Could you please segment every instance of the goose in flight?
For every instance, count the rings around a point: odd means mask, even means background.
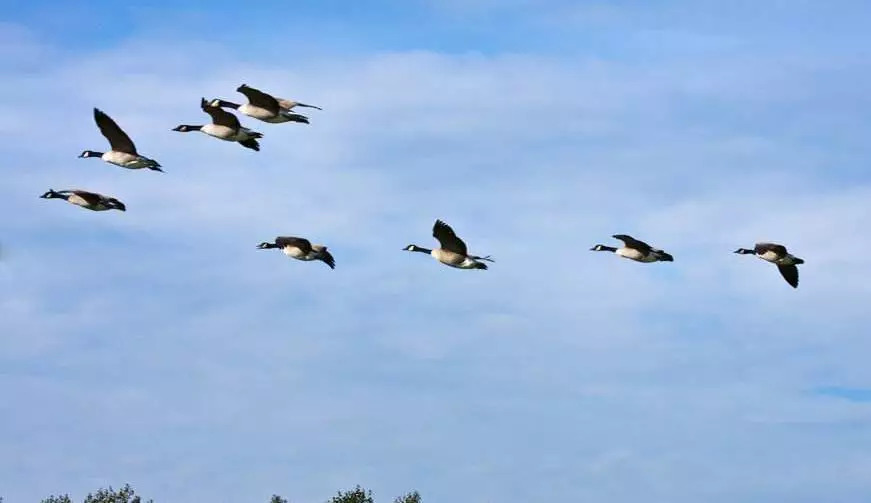
[[[129,169],[140,169],[145,168],[156,171],[163,172],[159,163],[139,154],[132,140],[118,125],[115,121],[101,110],[94,108],[93,112],[95,121],[102,134],[108,141],[110,145],[110,150],[106,152],[99,152],[88,150],[83,151],[78,158],[86,158],[99,157],[105,162]]]
[[[430,255],[438,261],[448,266],[461,269],[478,269],[487,270],[488,266],[481,261],[495,262],[488,256],[484,257],[469,255],[466,244],[458,237],[450,226],[441,220],[436,220],[432,232],[433,237],[439,241],[440,247],[432,250],[412,244],[404,248],[405,251],[425,253]]]

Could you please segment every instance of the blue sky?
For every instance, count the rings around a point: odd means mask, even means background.
[[[868,3],[864,2],[585,2],[513,0],[424,0],[403,2],[261,2],[241,10],[231,2],[91,2],[88,7],[35,1],[8,11],[0,29],[0,173],[4,179],[0,229],[0,493],[8,503],[28,502],[61,491],[79,498],[96,487],[129,483],[155,501],[265,501],[276,492],[296,502],[322,502],[337,490],[364,484],[383,502],[415,488],[429,501],[773,502],[864,503],[871,492],[871,384],[868,298],[871,201]],[[203,120],[199,97],[240,99],[234,88],[243,83],[316,105],[309,126],[241,121],[264,134],[260,153],[170,128]],[[167,173],[126,171],[77,154],[106,147],[91,117],[94,105],[109,113]],[[450,222],[473,252],[497,259],[489,271],[455,271],[400,249],[410,243],[428,246],[434,219]],[[790,289],[771,265],[729,252],[765,239],[783,243],[804,260],[799,289]],[[587,251],[616,233],[628,233],[674,254],[674,264],[639,264]],[[330,246],[338,268],[294,261],[254,246],[281,234],[302,235]],[[117,196],[129,211],[96,213],[36,197],[48,189],[82,188]]]

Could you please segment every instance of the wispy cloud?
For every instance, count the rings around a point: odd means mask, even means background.
[[[792,55],[725,44],[716,60],[666,44],[661,59],[642,61],[590,52],[497,53],[390,50],[335,54],[283,63],[220,43],[141,36],[99,50],[65,51],[22,27],[6,26],[0,36],[23,51],[0,53],[17,64],[0,78],[4,198],[0,199],[2,243],[0,310],[0,394],[0,441],[9,452],[0,463],[0,485],[11,503],[128,480],[156,502],[208,497],[243,500],[280,492],[297,501],[319,501],[339,487],[363,483],[385,498],[415,487],[430,500],[560,499],[682,501],[855,500],[869,490],[867,448],[852,435],[869,418],[862,405],[806,393],[832,382],[867,383],[868,258],[848,251],[871,247],[865,228],[870,207],[864,65],[849,54]],[[307,126],[242,122],[265,133],[259,154],[200,135],[170,132],[176,124],[205,121],[198,98],[231,97],[241,82],[325,107]],[[161,160],[167,174],[130,172],[76,154],[105,145],[90,115],[96,105],[116,119],[145,154]],[[449,221],[474,251],[497,258],[491,270],[479,274],[450,270],[400,248],[430,242],[433,219]],[[644,266],[587,250],[617,232],[633,234],[675,254],[676,263]],[[799,290],[789,289],[772,265],[730,253],[759,240],[779,240],[804,259]],[[339,267],[295,262],[253,246],[284,233],[305,235],[332,247]],[[36,197],[48,188],[80,187],[116,195],[129,205],[127,214],[98,214]],[[637,41],[660,35],[618,24],[610,33]],[[18,54],[39,54],[50,63],[38,65]],[[689,40],[700,32],[684,25]]]

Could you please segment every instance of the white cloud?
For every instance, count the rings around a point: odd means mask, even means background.
[[[594,59],[395,53],[298,63],[286,69],[253,58],[240,61],[202,46],[138,41],[99,54],[56,57],[37,73],[2,75],[0,92],[12,97],[0,113],[8,196],[0,200],[4,249],[9,248],[0,272],[13,288],[0,295],[0,361],[10,374],[0,387],[18,408],[1,423],[11,455],[0,463],[0,473],[15,474],[9,501],[40,498],[47,488],[80,492],[128,479],[157,501],[223,495],[236,500],[275,490],[299,501],[322,498],[341,485],[367,484],[385,498],[418,487],[427,499],[463,501],[562,498],[669,501],[760,501],[797,495],[862,494],[867,458],[836,425],[867,420],[866,408],[810,396],[805,390],[830,381],[866,384],[867,259],[843,251],[871,247],[864,231],[871,193],[867,177],[849,185],[832,176],[832,156],[845,168],[866,161],[864,149],[842,152],[804,144],[801,135],[778,134],[783,103],[813,111],[829,105],[817,95],[833,81],[815,63],[771,69],[763,60],[689,61],[664,68]],[[265,133],[259,154],[199,135],[170,132],[173,125],[203,121],[199,97],[239,97],[233,91],[241,82],[323,106],[306,126],[242,122]],[[129,172],[75,155],[106,145],[90,117],[93,105],[112,115],[145,153],[162,161],[166,174]],[[473,250],[497,259],[488,272],[453,271],[401,249],[406,243],[430,244],[433,219],[447,219]],[[288,232],[328,243],[338,259],[336,271],[254,249],[258,242]],[[781,241],[805,260],[799,290],[789,289],[772,266],[730,251],[768,238]],[[587,250],[617,232],[633,234],[676,255],[674,264],[639,265]],[[47,189],[77,186],[115,195],[128,204],[129,212],[98,214],[36,197]],[[81,459],[49,474],[40,459],[61,463],[58,445]],[[755,111],[750,117],[697,112],[706,107]],[[40,47],[30,35],[4,31],[25,47]],[[835,122],[855,119],[845,105]],[[125,71],[121,79],[105,69],[113,63]],[[817,424],[813,436],[792,424]],[[805,122],[794,131],[813,132],[816,125]],[[697,75],[733,76],[728,83]]]

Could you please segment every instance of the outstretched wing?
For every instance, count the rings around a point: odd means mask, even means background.
[[[799,276],[798,269],[795,265],[777,265],[778,269],[783,277],[793,288],[797,288],[799,280]]]
[[[257,89],[244,84],[237,88],[237,91],[241,93],[247,97],[250,104],[267,110],[274,114],[278,114],[281,108],[277,99],[272,96]]]
[[[85,201],[90,205],[95,205],[107,198],[100,194],[82,190],[71,190],[69,191],[61,191],[58,193],[64,193],[64,192],[73,194],[79,197]]]
[[[129,154],[138,155],[134,144],[130,137],[117,125],[117,123],[101,110],[94,108],[94,119],[104,137],[108,140],[113,151],[131,153]]]
[[[760,243],[756,243],[755,248],[755,253],[759,255],[769,251],[774,252],[778,256],[784,256],[788,254],[786,247],[782,245],[773,243],[767,243],[764,242]]]
[[[442,249],[454,252],[466,256],[467,254],[467,248],[465,243],[457,236],[449,225],[440,220],[436,220],[433,229],[433,235],[439,242]]]
[[[275,239],[275,244],[282,248],[288,246],[299,248],[302,252],[307,254],[312,251],[312,246],[309,240],[300,237],[286,236],[280,236]]]
[[[219,107],[214,107],[210,105],[208,101],[203,98],[201,100],[201,106],[202,110],[211,116],[213,124],[228,127],[237,130],[241,128],[241,125],[237,117],[231,113],[226,111]]]
[[[628,235],[619,234],[617,235],[613,235],[612,237],[619,240],[623,242],[626,247],[637,250],[643,254],[647,255],[651,252],[652,248],[650,245],[642,241],[635,239]]]

